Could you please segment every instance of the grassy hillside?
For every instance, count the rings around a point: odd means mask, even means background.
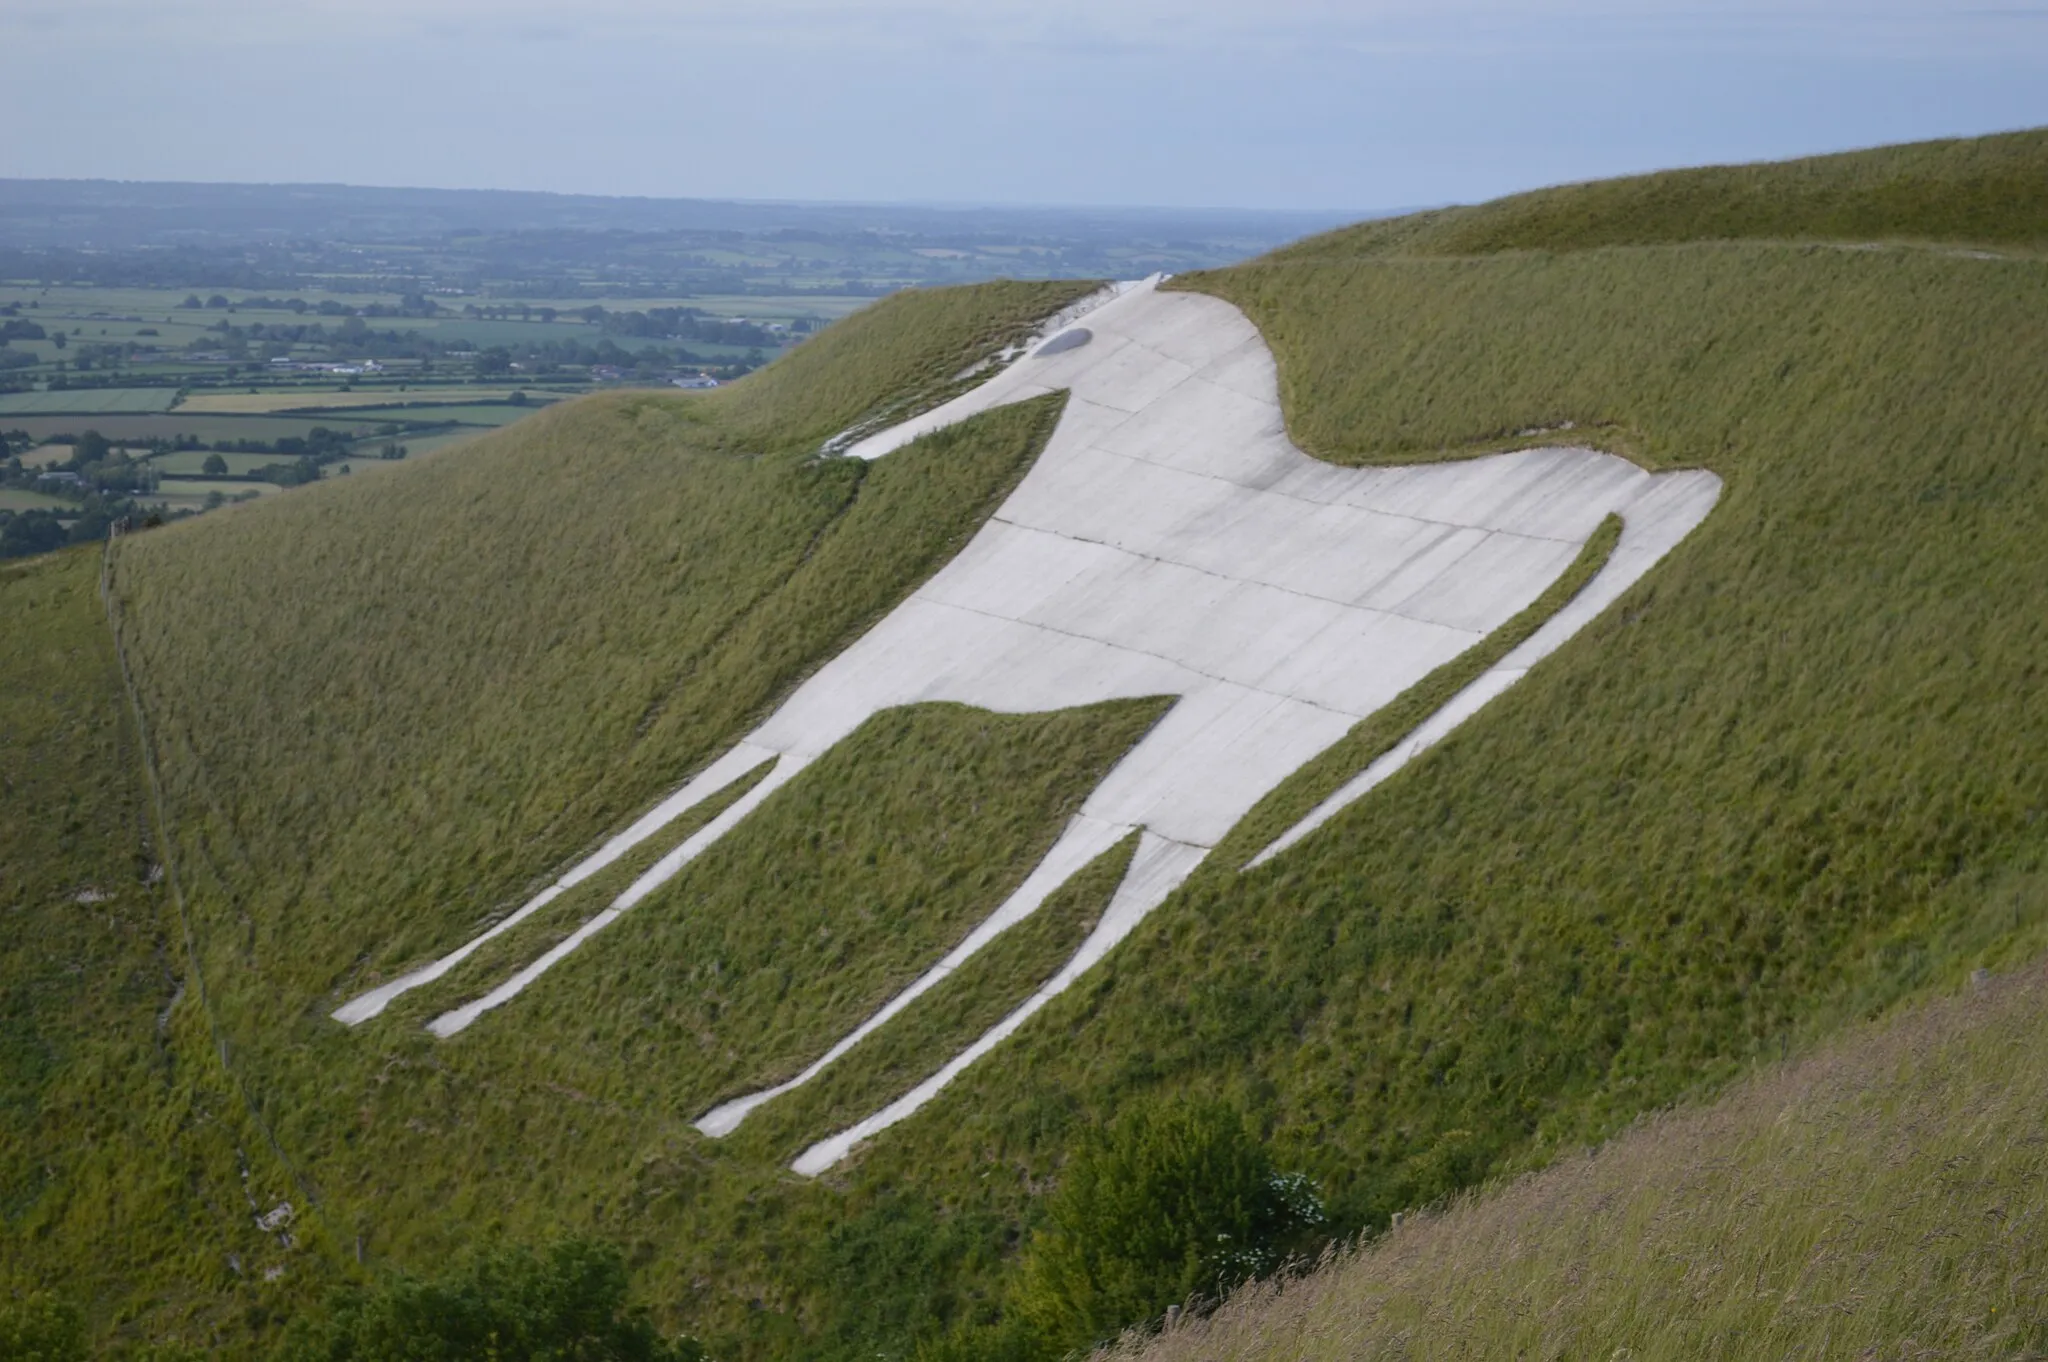
[[[1614,609],[1456,735],[1257,873],[1217,856],[1095,972],[933,1103],[815,1184],[782,1162],[1002,1008],[1102,911],[1115,866],[1100,863],[984,971],[964,971],[851,1054],[833,1078],[712,1143],[688,1124],[714,1101],[790,1074],[1000,899],[1158,704],[1000,718],[948,706],[885,714],[771,800],[748,825],[487,1024],[442,1045],[418,1025],[491,975],[480,959],[351,1033],[326,1018],[338,1001],[461,940],[717,753],[790,686],[943,562],[1029,464],[1059,399],[996,412],[869,466],[811,457],[820,440],[858,420],[928,402],[979,354],[1087,287],[960,290],[892,299],[725,393],[587,399],[386,477],[326,485],[129,541],[115,574],[212,1016],[188,1009],[275,1147],[306,1228],[236,1334],[366,1264],[432,1265],[459,1244],[587,1231],[622,1244],[663,1321],[704,1335],[719,1357],[891,1357],[1001,1321],[1014,1263],[1080,1131],[1165,1097],[1218,1098],[1247,1113],[1282,1167],[1311,1173],[1341,1234],[1551,1158],[1916,994],[2048,949],[2048,714],[2033,700],[2048,669],[2048,262],[2027,253],[2043,219],[2030,198],[1956,186],[2048,183],[2048,137],[2026,134],[1694,177],[1652,177],[1337,232],[1252,264],[1182,281],[1242,306],[1276,349],[1289,427],[1302,447],[1337,462],[1416,461],[1556,438],[1558,427],[1657,466],[1709,465],[1727,481],[1714,515]],[[54,1231],[18,1261],[23,1286],[61,1284],[91,1251],[89,1235]],[[528,957],[603,899],[600,881],[509,935],[495,966]],[[148,1264],[119,1307],[146,1315],[190,1274]],[[1840,250],[1869,236],[1943,249]],[[1360,765],[1387,735],[1369,730],[1342,759]]]
[[[237,1079],[291,1161],[334,1261],[299,1255],[279,1291],[298,1301],[359,1259],[424,1260],[483,1231],[539,1237],[566,1225],[615,1230],[639,1166],[717,1100],[794,1069],[909,980],[1024,874],[1095,782],[1161,711],[1151,702],[1005,719],[943,706],[884,714],[768,804],[747,827],[578,956],[578,967],[522,999],[520,1024],[436,1045],[419,1024],[594,910],[639,864],[621,865],[360,1033],[326,1017],[342,997],[454,945],[710,759],[785,692],[949,557],[1027,468],[1060,409],[1056,398],[1004,410],[872,466],[813,457],[818,442],[875,407],[907,409],[972,360],[1091,286],[998,287],[898,299],[818,340],[759,380],[707,397],[627,395],[569,405],[459,454],[124,542],[113,578],[154,746],[213,1017]],[[723,1222],[794,1149],[753,1147],[698,1212]],[[964,1024],[938,1007],[889,1033],[916,1056]],[[716,1263],[671,1259],[652,1279],[670,1298]],[[783,1121],[784,1144],[827,1133],[830,1103],[808,1123]],[[1050,914],[1051,943],[1013,942],[1033,964],[1074,929]],[[678,826],[637,858],[651,861],[688,831]],[[66,1244],[36,1265],[57,1281]]]
[[[1909,242],[1999,248],[2036,254],[2048,245],[2048,182],[2041,170],[2048,153],[2048,130],[2037,129],[1988,137],[1931,141],[1783,162],[1694,168],[1555,187],[1472,206],[1419,214],[1333,232],[1276,253],[1279,258],[1305,259],[1364,250],[1423,255],[1482,255],[1510,251],[1578,251],[1612,246],[1748,239],[1861,243]]]
[[[1530,1165],[1901,998],[2048,947],[2048,904],[2035,889],[2048,847],[2048,727],[2032,698],[2048,660],[2048,398],[2036,362],[2048,346],[2048,267],[2034,260],[1723,241],[1443,260],[1387,250],[1377,223],[1188,282],[1243,306],[1277,350],[1290,429],[1305,449],[1340,462],[1407,461],[1545,439],[1520,433],[1563,426],[1657,466],[1712,466],[1728,483],[1715,515],[1619,607],[1454,738],[1289,854],[1250,876],[1214,864],[1165,905],[1094,979],[1050,1008],[1011,1053],[868,1151],[847,1185],[898,1184],[1026,1224],[1078,1127],[1167,1092],[1221,1093],[1255,1112],[1286,1165],[1315,1173],[1339,1223],[1359,1229],[1488,1177]],[[2032,138],[2034,169],[2048,173],[2048,140]]]
[[[290,1187],[217,1061],[197,1002],[184,987],[181,935],[168,887],[159,876],[143,771],[98,593],[101,563],[96,549],[77,549],[0,568],[0,809],[0,1142],[0,1302],[51,1285],[100,1323],[104,1338],[133,1340],[142,1314],[151,1333],[174,1329],[199,1339],[225,1328],[237,1336],[267,1316],[260,1271],[279,1261],[276,1239],[256,1229],[246,1207],[257,1197],[267,1212]]]
[[[2048,1311],[2038,1286],[2048,1262],[2041,1190],[2048,1168],[2039,1115],[2048,1104],[2048,982],[2037,967],[1825,1047],[1818,1055],[1744,1079],[1715,1105],[1649,1120],[1602,1150],[1403,1226],[1298,1282],[1244,1292],[1216,1314],[1112,1354],[1139,1362],[1258,1362],[1333,1357],[1552,1358],[1624,1355],[1645,1361],[1710,1357],[2036,1357],[2048,1349]]]
[[[1357,1228],[1618,1128],[1635,1114],[1724,1081],[1758,1058],[1981,966],[1998,967],[2048,947],[2048,904],[2030,890],[2048,849],[2048,717],[2034,701],[2048,652],[2048,399],[2036,362],[2048,344],[2048,266],[1940,254],[1717,243],[1458,260],[1345,256],[1332,241],[1327,260],[1279,257],[1191,281],[1245,307],[1277,349],[1291,428],[1307,449],[1343,462],[1424,458],[1570,420],[1660,466],[1706,463],[1728,481],[1714,516],[1618,607],[1452,739],[1286,855],[1246,876],[1212,865],[1156,913],[1091,982],[1052,1006],[1001,1066],[976,1075],[864,1156],[860,1177],[899,1177],[942,1196],[994,1161],[1034,1187],[1056,1173],[1071,1125],[1179,1089],[1228,1095],[1257,1113],[1287,1165],[1315,1174],[1339,1222]]]

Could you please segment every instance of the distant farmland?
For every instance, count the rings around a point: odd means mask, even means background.
[[[0,416],[52,414],[120,414],[167,412],[177,401],[177,390],[169,387],[140,388],[65,390],[0,394]]]
[[[269,414],[293,412],[307,413],[370,408],[401,408],[417,414],[445,404],[488,404],[509,403],[515,391],[525,392],[528,404],[538,406],[558,399],[567,394],[529,389],[452,387],[446,388],[419,387],[398,389],[382,388],[341,391],[329,389],[274,389],[261,392],[200,394],[188,398],[177,407],[180,414]]]
[[[273,441],[287,437],[305,438],[316,425],[357,437],[373,435],[381,428],[378,424],[330,417],[183,416],[178,414],[97,416],[74,414],[5,419],[7,429],[24,431],[37,440],[94,429],[115,443],[142,444],[154,439],[174,440],[187,436],[210,444],[225,440]]]

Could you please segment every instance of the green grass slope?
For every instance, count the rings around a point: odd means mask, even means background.
[[[1022,877],[1102,774],[1161,712],[1152,701],[1011,719],[932,706],[878,717],[690,871],[585,950],[571,970],[522,999],[522,1021],[440,1046],[419,1030],[425,1016],[475,992],[491,967],[532,958],[638,866],[622,865],[360,1033],[327,1019],[341,998],[457,943],[698,768],[951,555],[1028,467],[1060,410],[1057,397],[1001,411],[872,466],[813,457],[819,441],[875,408],[906,410],[950,386],[959,369],[1092,286],[988,287],[900,298],[816,341],[760,379],[708,397],[629,395],[566,405],[491,440],[402,470],[122,542],[113,572],[220,1047],[303,1188],[298,1212],[337,1251],[323,1260],[312,1234],[276,1290],[299,1303],[360,1259],[425,1261],[482,1231],[529,1237],[593,1226],[653,1253],[667,1248],[621,1217],[646,1152],[695,1137],[687,1122],[719,1099],[794,1069],[917,974]],[[752,1149],[697,1212],[722,1224],[791,1151]],[[707,1235],[705,1257],[667,1257],[652,1279],[673,1300],[688,1280],[723,1281],[726,1245]],[[825,1107],[808,1126],[784,1122],[787,1142],[827,1134]],[[939,1013],[894,1041],[926,1053]],[[72,1245],[58,1242],[37,1266],[57,1281]],[[638,858],[651,861],[686,833],[679,825]]]
[[[1013,484],[1056,416],[1055,404],[1014,408],[876,467],[809,458],[814,445],[883,399],[912,395],[1087,286],[1013,286],[902,298],[816,341],[758,381],[709,398],[632,394],[556,406],[488,443],[416,467],[134,540],[116,578],[133,622],[132,649],[147,711],[165,716],[157,734],[167,796],[199,862],[235,866],[235,894],[264,901],[244,968],[312,960],[319,933],[345,932],[339,955],[287,989],[355,989],[469,936],[477,919],[592,844],[713,757],[771,702],[942,563]]]
[[[1646,583],[1457,735],[1286,855],[1250,875],[1211,865],[1161,908],[1102,970],[1019,1036],[1004,1066],[977,1074],[865,1156],[864,1176],[899,1175],[942,1195],[994,1159],[1031,1185],[1056,1173],[1070,1122],[1092,1120],[1148,1095],[1185,1089],[1231,1095],[1257,1113],[1288,1165],[1316,1175],[1339,1222],[1358,1228],[1609,1131],[1803,1037],[2048,945],[2047,903],[2031,890],[2048,850],[2048,714],[2036,701],[2048,648],[2048,406],[2037,358],[2048,351],[2048,266],[1943,254],[1720,243],[1471,259],[1277,257],[1191,281],[1243,306],[1277,349],[1291,430],[1305,448],[1344,463],[1451,455],[1569,419],[1661,466],[1707,464],[1727,479],[1723,503]]]
[[[2048,402],[2037,360],[2048,348],[2048,267],[1946,254],[1719,243],[1450,260],[1347,254],[1337,240],[1189,281],[1245,307],[1277,350],[1292,434],[1309,450],[1344,463],[1456,455],[1569,421],[1657,466],[1708,465],[1728,481],[1717,512],[1645,585],[1456,737],[1285,857],[1248,876],[1212,866],[1163,907],[1097,977],[1020,1036],[1004,1070],[979,1074],[865,1158],[864,1177],[902,1176],[941,1194],[993,1159],[1033,1187],[1056,1173],[1069,1128],[1156,1093],[1187,1089],[1231,1095],[1258,1113],[1286,1165],[1314,1172],[1339,1222],[1359,1228],[1574,1144],[1739,1071],[1756,1057],[1969,971],[2026,957],[2048,942],[2037,882],[2048,834],[2048,728],[2034,699],[2048,656]]]
[[[1513,250],[1574,251],[1621,245],[1745,239],[1863,243],[1910,242],[2012,249],[2032,253],[2048,247],[2048,178],[2042,174],[2048,130],[2038,129],[1987,137],[1931,141],[1773,163],[1702,167],[1554,187],[1476,205],[1420,214],[1330,233],[1276,253],[1281,258],[1307,259],[1366,249],[1400,254],[1481,255]]]
[[[95,1319],[108,1343],[172,1334],[195,1342],[240,1336],[269,1317],[261,1272],[281,1260],[276,1237],[257,1230],[247,1208],[256,1197],[266,1212],[291,1190],[217,1060],[197,1000],[180,984],[186,973],[177,914],[158,867],[143,770],[99,596],[100,554],[81,548],[0,568],[0,810],[0,1241],[0,1301],[51,1286]]]
[[[1639,177],[1536,213],[1541,196],[1338,232],[1251,264],[1183,281],[1242,306],[1276,349],[1288,425],[1302,447],[1337,462],[1417,461],[1557,438],[1559,427],[1655,466],[1711,466],[1727,483],[1713,516],[1623,602],[1447,742],[1259,872],[1218,856],[1104,964],[929,1106],[816,1183],[789,1175],[782,1160],[989,1016],[1102,910],[1113,867],[1098,865],[1005,953],[1012,975],[964,972],[852,1053],[833,1080],[713,1143],[688,1124],[714,1101],[788,1074],[1000,899],[1158,704],[1003,718],[945,706],[885,715],[768,802],[749,825],[488,1023],[442,1045],[418,1024],[490,976],[480,960],[350,1033],[325,1015],[342,998],[458,942],[721,750],[782,693],[945,560],[1029,464],[1059,399],[996,412],[867,467],[811,457],[833,431],[932,400],[976,357],[1087,286],[952,290],[892,299],[725,393],[587,399],[386,477],[311,489],[128,541],[114,573],[211,1013],[185,1012],[216,1045],[304,1220],[284,1275],[247,1292],[245,1345],[266,1340],[264,1317],[379,1262],[429,1267],[456,1245],[581,1231],[622,1244],[664,1322],[701,1334],[721,1358],[896,1356],[1000,1320],[1014,1263],[1079,1132],[1131,1105],[1186,1093],[1246,1111],[1281,1165],[1316,1177],[1340,1234],[1547,1160],[1909,997],[2048,948],[2048,712],[2033,701],[2048,665],[2048,262],[2027,253],[2043,218],[2020,193],[1945,219],[1959,183],[2048,183],[2048,138],[2029,134],[1741,171],[1754,212],[1723,221],[1716,181]],[[512,934],[495,965],[529,957],[602,900],[598,883]],[[53,1231],[24,1259],[23,1286],[60,1285],[91,1239]],[[129,1313],[192,1278],[138,1265]],[[1879,232],[1839,204],[1905,203]],[[1944,249],[1843,250],[1865,237]]]
[[[2042,1188],[2048,1169],[2039,1116],[2048,1103],[2048,984],[2038,967],[1832,1043],[1815,1055],[1747,1077],[1714,1105],[1648,1120],[1605,1148],[1399,1227],[1382,1239],[1299,1280],[1245,1291],[1214,1314],[1110,1354],[1140,1362],[1280,1362],[1284,1359],[1628,1357],[1648,1361],[1730,1357],[2038,1357],[2048,1350],[2048,1309],[2038,1287],[2048,1261]]]

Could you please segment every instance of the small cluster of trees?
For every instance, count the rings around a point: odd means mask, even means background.
[[[610,311],[601,307],[589,307],[578,313],[585,321],[601,326],[606,332],[633,338],[647,338],[773,349],[783,343],[783,336],[758,323],[713,316],[689,307],[654,308],[643,311]]]
[[[314,426],[305,437],[283,436],[268,439],[252,438],[224,439],[213,442],[211,448],[221,453],[273,453],[310,457],[317,463],[325,463],[345,456],[352,451],[353,437],[345,432],[322,426]],[[193,448],[205,447],[195,441]]]
[[[966,1323],[919,1349],[920,1362],[1041,1362],[1081,1355],[1124,1332],[1160,1319],[1169,1309],[1215,1302],[1236,1287],[1322,1250],[1330,1233],[1319,1192],[1305,1175],[1281,1171],[1236,1107],[1220,1102],[1181,1100],[1139,1106],[1081,1137],[1046,1204],[1043,1223],[1028,1242],[998,1320]]]
[[[35,442],[22,431],[9,432],[4,438],[4,474],[0,482],[23,486],[40,485],[40,472],[77,473],[78,482],[66,481],[48,489],[60,495],[82,496],[90,492],[113,493],[147,492],[155,489],[156,473],[144,458],[135,458],[127,449],[117,447],[97,430],[86,430],[82,435],[58,437],[58,442],[71,444],[70,457],[42,471],[25,468],[20,458]]]
[[[115,342],[89,342],[80,344],[73,353],[70,361],[74,370],[81,371],[118,368],[127,364],[139,347]]]
[[[262,465],[244,475],[251,480],[271,482],[281,487],[299,486],[319,481],[322,475],[320,462],[304,455],[296,460]]]
[[[19,319],[17,305],[0,314],[0,370],[30,367],[38,362],[37,356],[30,352],[10,350],[9,343],[16,340],[42,340],[48,338],[44,327],[34,322]]]
[[[128,499],[106,497],[96,493],[87,496],[79,512],[67,522],[48,509],[13,512],[0,510],[0,560],[46,553],[73,544],[96,542],[104,538],[113,522],[124,520],[135,526],[149,526],[161,523],[161,515]],[[0,1358],[12,1356],[0,1347]]]

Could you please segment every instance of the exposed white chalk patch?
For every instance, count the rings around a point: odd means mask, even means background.
[[[1041,344],[973,390],[918,418],[850,444],[849,455],[873,459],[980,412],[1050,392],[1068,393],[1065,410],[1035,466],[959,556],[797,690],[739,749],[783,758],[771,776],[578,932],[482,998],[435,1020],[436,1034],[450,1034],[516,996],[819,756],[881,709],[944,700],[1005,712],[1042,712],[1115,699],[1178,696],[1164,718],[1110,771],[1027,883],[923,976],[788,1081],[721,1105],[699,1120],[705,1134],[728,1134],[758,1105],[812,1078],[950,974],[1128,829],[1146,830],[1108,913],[1072,959],[1025,1004],[885,1110],[806,1151],[794,1167],[813,1175],[926,1102],[1120,942],[1260,799],[1364,718],[1524,610],[1563,572],[1608,513],[1622,515],[1625,531],[1607,565],[1561,613],[1259,858],[1275,855],[1480,708],[1585,624],[1695,526],[1719,497],[1720,482],[1709,473],[1655,474],[1592,449],[1545,448],[1432,466],[1340,468],[1307,457],[1286,436],[1272,354],[1249,321],[1228,303],[1143,282],[1091,301],[1085,343]],[[1074,324],[1071,316],[1039,332],[1049,342]]]

